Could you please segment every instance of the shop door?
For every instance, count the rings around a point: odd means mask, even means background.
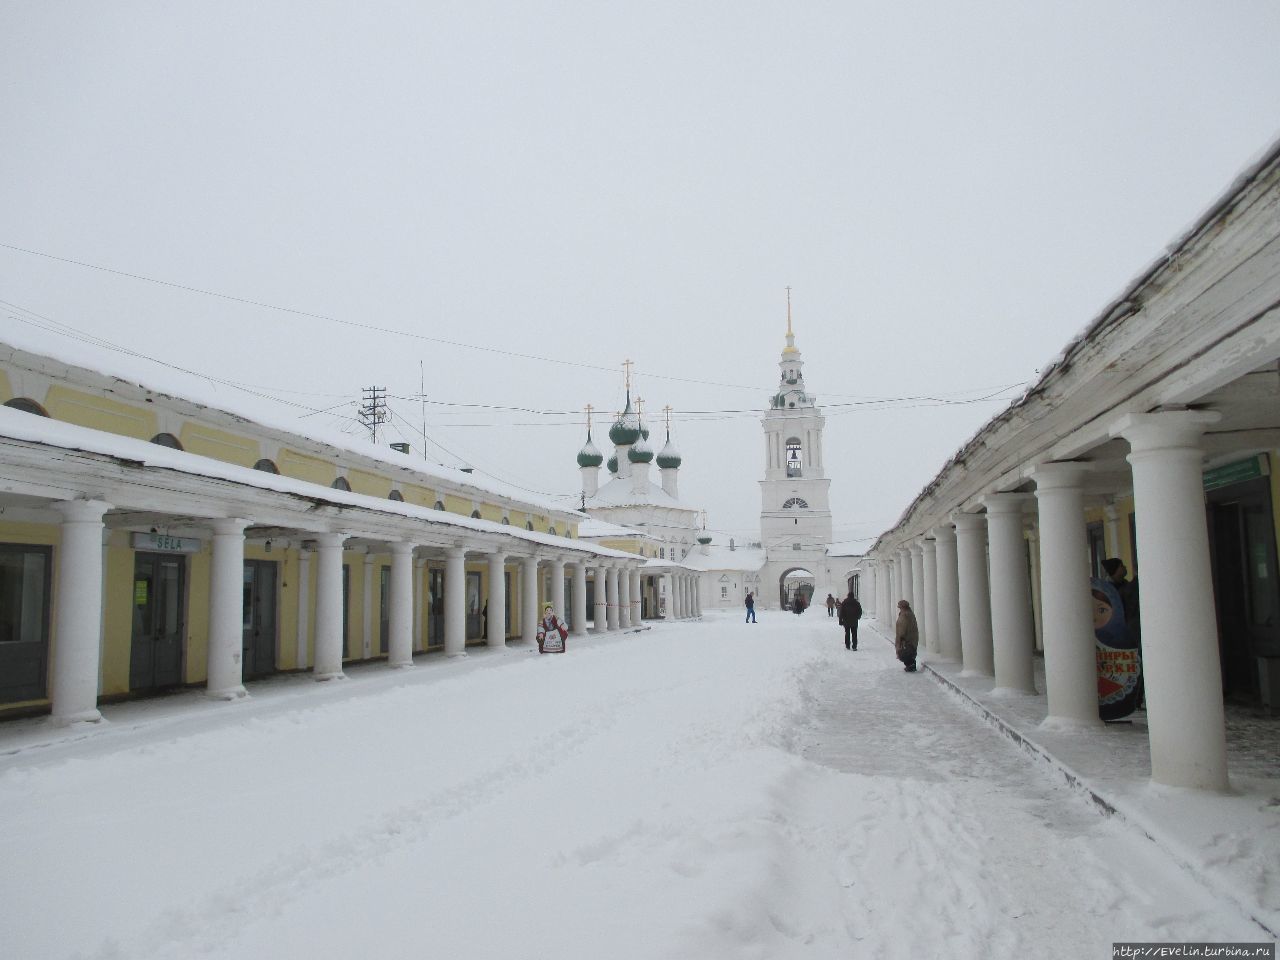
[[[1276,571],[1275,530],[1273,525],[1269,489],[1265,477],[1213,491],[1208,495],[1213,572],[1224,690],[1226,697],[1254,701],[1260,696],[1259,659],[1280,657],[1280,583]]]
[[[0,545],[0,704],[45,698],[49,642],[50,596],[52,553],[51,547],[16,545]]]
[[[274,673],[276,669],[277,627],[277,562],[251,560],[244,563],[244,594],[242,639],[243,653],[243,678],[250,679]]]
[[[444,616],[444,570],[437,568],[428,568],[428,607],[429,608],[427,646],[439,646],[443,644]]]
[[[133,583],[133,621],[130,668],[130,691],[151,691],[177,686],[182,682],[183,641],[185,629],[185,557],[181,555],[146,553],[136,553],[135,558],[135,573]]]

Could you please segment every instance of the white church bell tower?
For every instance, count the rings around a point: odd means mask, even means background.
[[[779,360],[780,383],[762,420],[766,452],[765,479],[761,481],[762,500],[761,535],[767,563],[761,575],[763,600],[769,607],[778,603],[774,585],[791,570],[805,569],[813,573],[818,584],[825,587],[826,550],[832,539],[832,520],[829,503],[830,480],[825,475],[822,436],[825,419],[803,379],[803,361],[792,330],[790,291],[788,287],[786,344]]]

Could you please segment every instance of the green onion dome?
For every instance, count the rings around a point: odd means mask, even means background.
[[[609,438],[615,445],[624,446],[634,444],[642,436],[638,417],[633,413],[629,395],[624,412],[612,426],[609,431]]]
[[[654,455],[652,449],[644,438],[640,437],[630,448],[627,453],[628,459],[633,463],[639,464],[652,462]]]
[[[712,542],[712,538],[709,536],[701,536],[697,538],[697,542],[702,545],[708,545]]]
[[[607,468],[610,474],[617,474],[618,470],[618,460],[616,455],[610,457],[607,462]]]
[[[588,433],[587,441],[577,455],[577,462],[579,466],[585,468],[590,467],[594,467],[598,468],[604,461],[604,457],[594,444],[591,439],[590,433]]]
[[[662,450],[657,457],[657,463],[659,467],[664,469],[681,467],[682,459],[675,446],[668,436],[668,438]]]

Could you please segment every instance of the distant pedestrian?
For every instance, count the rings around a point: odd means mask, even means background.
[[[860,603],[852,592],[839,604],[839,623],[844,629],[844,641],[847,650],[857,651],[858,641],[858,624],[863,612]]]
[[[553,604],[547,603],[544,607],[544,613],[536,632],[536,638],[540,654],[545,653],[565,653],[568,630],[555,614]]]
[[[828,611],[828,616],[833,617],[837,606],[837,602],[832,594],[830,592],[826,600],[826,607]]]
[[[798,591],[793,599],[792,606],[793,611],[797,616],[803,613],[805,608],[804,595]]]
[[[751,623],[757,623],[756,618],[753,593],[749,591],[746,595],[745,601],[746,613],[746,622]]]
[[[916,672],[916,661],[919,639],[918,623],[908,601],[901,599],[898,603],[899,612],[895,625],[895,651],[898,659],[904,663],[905,672]]]

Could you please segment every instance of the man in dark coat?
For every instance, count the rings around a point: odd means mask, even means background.
[[[858,633],[858,622],[862,614],[862,607],[851,590],[849,594],[839,605],[839,623],[844,629],[844,641],[847,650],[857,651]]]

